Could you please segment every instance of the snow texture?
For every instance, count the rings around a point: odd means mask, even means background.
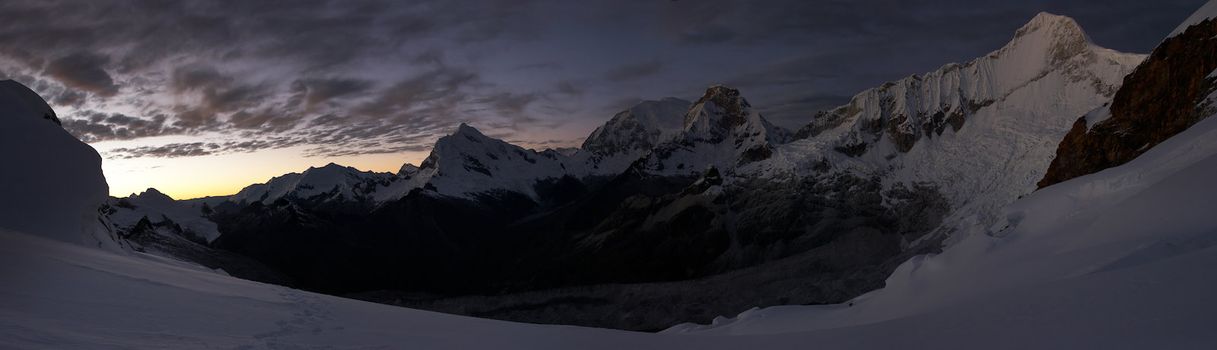
[[[6,204],[0,211],[0,227],[34,234],[76,244],[121,249],[98,210],[108,197],[108,187],[101,169],[101,157],[94,149],[73,137],[60,126],[56,114],[42,98],[22,84],[9,80],[0,81],[0,157],[6,164],[4,170],[0,172],[0,196]]]
[[[773,177],[785,173],[807,174],[825,159],[837,170],[880,175],[886,183],[928,183],[937,185],[956,210],[948,220],[947,230],[960,230],[973,225],[985,226],[994,221],[998,209],[1034,189],[1054,156],[1056,147],[1076,119],[1109,101],[1127,74],[1144,59],[1144,55],[1122,53],[1092,45],[1077,23],[1068,17],[1041,13],[1016,32],[1015,37],[1001,49],[965,64],[949,64],[936,71],[899,80],[858,94],[850,103],[818,117],[809,128],[815,131],[810,137],[778,147],[773,158],[739,171]],[[866,152],[849,156],[840,149],[863,144]],[[897,137],[914,139],[910,148],[901,151]]]
[[[319,196],[328,200],[357,200],[367,198],[381,187],[386,187],[399,179],[396,175],[387,173],[364,172],[353,168],[331,163],[322,167],[312,167],[300,173],[291,173],[273,178],[266,183],[253,185],[245,188],[229,198],[235,203],[260,201],[266,205],[281,198],[288,197],[302,199],[313,199]],[[403,171],[408,170],[403,165]]]
[[[1207,267],[1217,262],[1217,221],[1211,217],[1217,210],[1217,188],[1210,183],[1217,174],[1217,120],[1209,118],[1127,164],[1046,188],[1006,208],[1004,222],[969,237],[936,256],[920,257],[905,263],[887,280],[886,287],[842,305],[807,307],[788,306],[749,311],[731,319],[723,318],[708,326],[684,325],[671,328],[668,333],[735,335],[805,332],[858,335],[860,344],[919,346],[1026,348],[1210,348],[1217,345],[1217,334],[1208,329],[1217,322],[1217,274]]]
[[[435,188],[438,193],[453,196],[466,196],[499,190],[514,192],[536,198],[533,187],[538,180],[562,177],[568,173],[565,157],[556,152],[541,153],[510,144],[504,141],[488,137],[469,125],[462,123],[454,134],[440,138],[429,156],[420,167],[416,181],[424,181]]]
[[[209,244],[220,236],[217,225],[205,216],[203,201],[176,201],[154,188],[150,188],[143,192],[120,199],[111,201],[110,206],[113,211],[109,216],[110,220],[116,225],[121,228],[129,229],[137,225],[140,220],[146,218],[152,223],[158,223],[167,221],[177,224],[185,231]]]
[[[683,129],[682,117],[689,109],[692,103],[678,98],[666,98],[658,101],[645,101],[617,114],[603,125],[597,128],[588,136],[580,149],[603,155],[610,156],[622,153],[643,152],[648,151],[656,145],[672,138]],[[634,153],[635,157],[631,161],[637,159],[640,154]]]

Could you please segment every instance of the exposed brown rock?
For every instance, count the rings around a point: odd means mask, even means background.
[[[738,164],[742,165],[767,159],[771,157],[773,152],[771,148],[767,145],[763,145],[761,146],[756,146],[743,152],[740,156]]]
[[[902,130],[901,126],[908,122],[907,116],[900,114],[892,118],[887,124],[887,132],[892,141],[900,152],[904,153],[908,152],[919,138],[918,134],[914,132],[907,132]]]
[[[1208,77],[1217,67],[1217,21],[1210,19],[1190,27],[1184,32],[1161,43],[1141,65],[1125,79],[1122,88],[1116,93],[1111,105],[1109,118],[1089,128],[1085,117],[1079,119],[1058,147],[1057,154],[1044,177],[1037,185],[1041,188],[1128,162],[1156,145],[1181,132],[1212,113],[1205,99],[1215,89],[1214,79]]]
[[[709,88],[701,98],[695,102],[695,105],[710,101],[720,108],[724,109],[726,113],[720,121],[721,125],[724,129],[729,129],[746,123],[748,114],[746,109],[750,107],[749,103],[740,96],[740,92],[736,89],[720,85]],[[691,116],[686,116],[685,125],[689,125]]]

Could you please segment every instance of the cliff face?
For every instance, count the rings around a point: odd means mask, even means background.
[[[1123,86],[1115,95],[1109,107],[1109,113],[1093,113],[1078,119],[1058,147],[1057,153],[1046,174],[1037,185],[1041,188],[1128,162],[1158,144],[1184,130],[1213,113],[1210,97],[1217,85],[1212,74],[1217,66],[1217,21],[1210,19],[1193,25],[1178,35],[1164,40],[1139,67],[1125,79]]]

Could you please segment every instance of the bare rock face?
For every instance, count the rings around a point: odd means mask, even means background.
[[[1089,122],[1086,117],[1079,118],[1059,146],[1056,156],[1046,174],[1037,185],[1041,188],[1126,163],[1154,146],[1179,133],[1213,113],[1209,96],[1217,86],[1210,76],[1217,67],[1217,21],[1209,19],[1192,26],[1179,35],[1167,39],[1155,49],[1148,59],[1126,78],[1122,88],[1117,92],[1110,106],[1110,117],[1096,123]]]
[[[750,114],[749,110],[751,106],[741,95],[739,91],[735,89],[720,85],[710,87],[700,99],[694,104],[703,104],[707,102],[711,102],[725,112],[718,121],[720,126],[724,129],[730,129],[745,124],[747,121],[746,117]],[[693,122],[697,115],[691,114],[686,116],[685,122],[686,128]]]

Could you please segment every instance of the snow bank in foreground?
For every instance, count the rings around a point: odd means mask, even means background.
[[[11,80],[0,81],[0,161],[4,162],[0,177],[0,227],[39,235],[63,241],[94,246],[117,247],[108,230],[99,220],[98,209],[108,197],[108,187],[101,169],[101,158],[95,150],[73,137],[61,127],[55,114],[43,99],[23,85]]]

